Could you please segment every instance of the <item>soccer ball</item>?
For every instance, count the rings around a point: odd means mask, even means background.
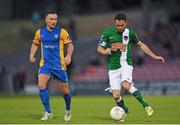
[[[121,107],[117,106],[113,107],[110,111],[110,117],[114,120],[119,120],[123,119],[124,115],[125,117],[125,112],[124,111]]]

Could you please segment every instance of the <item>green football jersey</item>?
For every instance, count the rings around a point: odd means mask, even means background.
[[[104,48],[110,48],[115,44],[122,44],[122,47],[124,47],[124,49],[121,49],[119,48],[115,51],[110,52],[113,54],[108,55],[108,69],[110,70],[114,70],[119,68],[123,65],[129,64],[127,65],[132,65],[132,43],[138,44],[139,40],[136,34],[132,29],[126,28],[125,29],[123,33],[117,31],[116,27],[112,27],[107,29],[102,33],[102,34],[100,42],[99,41],[99,46],[102,46]]]

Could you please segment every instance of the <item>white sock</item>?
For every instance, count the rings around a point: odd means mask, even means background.
[[[136,90],[137,92],[137,88],[135,88],[132,84],[130,90],[129,88],[129,93],[133,94]]]
[[[116,102],[120,102],[122,98],[121,99],[121,95],[117,101],[116,99]]]

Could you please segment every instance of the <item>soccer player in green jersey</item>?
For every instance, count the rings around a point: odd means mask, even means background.
[[[132,59],[131,48],[132,44],[136,44],[142,51],[153,59],[156,60],[160,61],[164,64],[164,58],[153,53],[149,48],[149,47],[139,40],[135,32],[131,29],[126,27],[127,25],[126,13],[119,13],[115,16],[114,20],[116,25],[112,27],[105,30],[102,34],[101,39],[97,48],[97,51],[103,55],[107,55],[108,57],[108,67],[109,73],[108,71],[110,83],[110,88],[112,91],[113,97],[115,100],[117,105],[123,108],[126,114],[124,118],[120,121],[122,122],[124,121],[126,116],[128,112],[128,108],[125,105],[123,100],[121,96],[121,86],[127,91],[135,97],[142,105],[147,113],[148,116],[151,116],[154,112],[152,108],[149,104],[143,97],[139,91],[136,87],[134,87],[132,80],[132,70],[133,72]]]

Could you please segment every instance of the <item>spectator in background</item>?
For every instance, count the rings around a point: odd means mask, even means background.
[[[23,91],[24,91],[25,83],[26,77],[26,73],[23,67],[21,67],[17,74],[18,78],[19,78],[20,90]]]
[[[0,91],[3,91],[4,89],[5,79],[5,75],[6,71],[4,70],[6,70],[4,65],[0,65]]]
[[[144,64],[144,60],[145,56],[144,52],[138,49],[137,54],[137,65],[139,65],[139,66],[143,64]]]
[[[40,20],[40,15],[38,11],[34,11],[32,14],[32,20],[35,26],[38,26],[38,24]]]
[[[72,38],[73,41],[76,41],[77,40],[76,29],[76,17],[75,16],[71,16],[69,19],[68,28],[70,31]]]
[[[19,70],[14,74],[14,78],[13,82],[14,80],[15,90],[17,92],[23,92],[24,90],[26,77],[26,73],[23,66],[20,66]]]

